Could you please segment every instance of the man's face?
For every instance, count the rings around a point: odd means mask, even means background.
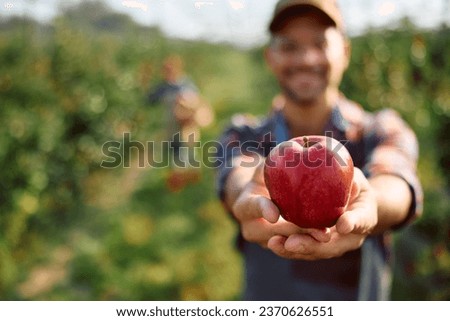
[[[169,63],[165,63],[163,66],[162,74],[164,79],[169,82],[176,82],[178,75],[179,74],[177,69],[174,65]]]
[[[165,59],[163,66],[162,71],[163,78],[167,81],[173,83],[177,82],[177,81],[183,74],[183,63],[181,59],[177,56],[171,56],[171,57]]]
[[[328,89],[338,89],[344,71],[347,67],[349,58],[349,50],[348,45],[344,37],[335,27],[325,23],[322,15],[312,13],[292,18],[274,35],[270,46],[266,52],[266,58],[269,66],[277,78],[284,93],[293,102],[301,104],[314,102],[323,97]]]

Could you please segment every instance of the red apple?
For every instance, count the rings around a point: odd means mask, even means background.
[[[308,228],[317,228],[332,227],[344,212],[349,201],[352,185],[354,168],[352,159],[347,149],[339,142],[331,137],[321,136],[305,136],[291,139],[276,146],[270,153],[265,161],[264,172],[265,182],[272,200],[277,205],[283,218],[301,227]]]

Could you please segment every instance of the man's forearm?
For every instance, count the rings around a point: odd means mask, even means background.
[[[226,207],[231,211],[233,205],[240,194],[245,185],[250,181],[255,171],[255,167],[246,166],[242,166],[242,163],[246,161],[248,157],[242,156],[238,156],[233,159],[234,167],[230,173],[226,181],[224,191],[224,199]]]
[[[369,179],[369,183],[374,190],[377,196],[378,208],[378,224],[372,233],[377,234],[388,230],[394,226],[403,222],[406,218],[411,205],[412,199],[413,197],[410,189],[406,181],[399,177],[392,175],[378,175]]]

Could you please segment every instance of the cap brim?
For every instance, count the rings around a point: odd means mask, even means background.
[[[330,25],[337,26],[336,22],[325,12],[315,6],[308,4],[292,4],[294,5],[287,6],[279,11],[273,18],[269,26],[269,32],[273,33],[281,29],[283,25],[287,23],[291,18],[310,12],[315,12],[321,15],[325,18],[326,23]]]

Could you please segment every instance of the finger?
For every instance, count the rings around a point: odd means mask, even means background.
[[[350,202],[356,198],[357,198],[359,194],[361,189],[360,185],[358,181],[354,179],[352,183],[351,191],[350,196]]]
[[[281,218],[278,222],[272,223],[267,220],[263,218],[258,218],[245,221],[241,225],[241,232],[244,238],[248,241],[260,244],[264,244],[267,245],[268,240],[272,237],[276,235],[281,236],[288,237],[293,234],[297,234],[308,233],[308,229],[303,229],[292,223],[288,222]],[[324,230],[319,233],[326,233]],[[328,235],[324,236],[328,238]]]
[[[311,236],[304,234],[299,234],[293,235],[287,238],[279,235],[273,237],[268,241],[267,246],[273,253],[281,257],[288,259],[294,259],[311,260],[315,257],[311,255],[312,251],[305,246],[310,246],[314,242],[318,243]]]
[[[286,250],[284,245],[287,239],[286,237],[278,235],[271,237],[267,243],[267,247],[273,252],[277,255],[286,258],[290,258],[292,254]]]
[[[274,234],[271,227],[272,224],[262,218],[257,219],[249,220],[241,224],[241,234],[245,240],[253,243],[257,243],[261,245],[267,245],[267,242]]]
[[[348,234],[352,233],[365,234],[369,234],[376,224],[376,216],[372,217],[367,215],[368,209],[364,208],[357,208],[357,209],[345,212],[338,220],[336,224],[336,230],[341,234]]]
[[[258,205],[258,196],[255,195],[241,194],[232,207],[232,211],[237,219],[240,221],[244,221],[252,219],[260,218],[262,215]]]
[[[331,240],[331,235],[330,228],[324,228],[320,229],[312,228],[303,228],[297,225],[286,220],[280,215],[276,225],[274,226],[274,230],[275,234],[287,236],[294,234],[309,234],[315,239],[320,242],[327,242]]]
[[[264,176],[264,171],[265,163],[263,158],[259,158],[259,163],[256,168],[254,174],[252,178],[253,181],[265,187],[266,188]],[[268,194],[268,191],[267,192]]]
[[[331,235],[330,228],[325,228],[323,229],[309,229],[308,232],[316,241],[325,243],[330,241],[331,239]]]
[[[265,197],[261,196],[262,197],[258,197],[259,206],[261,210],[262,216],[267,220],[272,223],[276,223],[278,220],[280,215],[279,210],[275,204],[269,199]]]
[[[269,221],[273,223],[277,221],[279,216],[279,212],[278,209],[267,197],[255,194],[252,195],[244,194],[236,201],[233,207],[233,212],[236,218],[240,221],[245,221],[259,218],[263,217]]]
[[[272,224],[273,235],[279,235],[288,237],[290,235],[295,234],[299,234],[308,233],[308,229],[302,228],[292,223],[287,221],[280,216],[279,220],[275,223]]]
[[[336,229],[338,233],[343,234],[348,234],[354,231],[355,230],[356,222],[357,219],[353,211],[347,211],[339,218],[336,224]]]
[[[333,238],[333,241],[326,243],[319,242],[309,235],[305,234],[296,234],[288,237],[284,244],[285,250],[293,257],[299,259],[308,260],[327,259],[340,256],[347,251],[355,249],[361,245],[362,241],[365,237],[358,234],[351,234],[347,236],[337,236]]]
[[[259,218],[263,217],[263,210],[265,210],[265,215],[270,218],[273,214],[271,213],[271,209],[267,203],[268,199],[263,196],[257,195],[251,195],[245,194],[238,198],[236,202],[233,207],[233,213],[235,213],[236,218],[240,220],[247,220]]]
[[[292,252],[299,254],[308,255],[312,253],[313,251],[314,243],[318,242],[311,236],[307,234],[295,234],[288,237],[284,244],[284,246],[287,251]]]

